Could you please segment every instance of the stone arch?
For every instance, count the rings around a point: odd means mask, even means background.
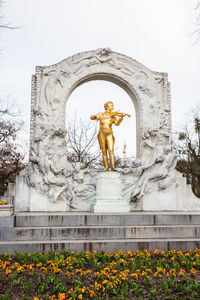
[[[104,73],[95,73],[84,77],[73,85],[69,91],[66,96],[66,100],[67,102],[71,94],[76,88],[85,83],[90,81],[97,80],[102,80],[111,82],[122,88],[129,96],[135,108],[136,116],[132,116],[136,118],[136,154],[138,158],[140,155],[140,135],[142,124],[142,120],[140,117],[142,108],[142,104],[136,91],[130,86],[128,82],[118,76],[112,74]]]
[[[31,127],[30,148],[34,149],[40,147],[37,141],[40,135],[44,134],[44,132],[57,132],[64,130],[65,126],[65,108],[67,100],[74,89],[85,82],[93,80],[106,80],[118,85],[128,93],[134,104],[136,113],[136,130],[137,156],[142,160],[144,159],[143,154],[146,146],[143,140],[152,130],[163,131],[165,135],[171,135],[171,110],[170,87],[166,73],[161,73],[152,71],[132,58],[116,52],[111,51],[108,47],[96,50],[79,53],[68,58],[54,65],[43,67],[36,67],[36,73],[32,78],[32,94],[31,117]],[[163,142],[154,137],[154,145]]]

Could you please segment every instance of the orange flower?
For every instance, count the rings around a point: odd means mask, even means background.
[[[6,203],[6,201],[2,200],[4,201],[0,201],[0,205],[5,205]]]
[[[82,295],[81,293],[78,297],[78,299],[82,299]]]
[[[58,299],[61,300],[65,299],[65,293],[59,293],[58,295]]]
[[[24,268],[21,266],[20,265],[17,269],[17,272],[20,273],[24,271]]]
[[[138,277],[138,274],[136,273],[132,273],[131,276],[132,277],[135,279],[139,278]]]
[[[95,293],[93,292],[95,291],[90,290],[90,296],[92,299]]]

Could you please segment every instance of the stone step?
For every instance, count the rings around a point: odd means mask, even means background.
[[[16,213],[15,227],[23,227],[60,226],[84,226],[111,225],[115,226],[118,225],[123,226],[130,225],[179,225],[183,225],[200,224],[200,213],[190,212],[138,212],[114,214],[95,214],[87,212],[83,213],[71,212],[66,213]]]
[[[6,240],[21,241],[25,240],[29,241],[34,240],[40,241],[45,240],[64,240],[95,239],[115,239],[119,238],[124,239],[146,239],[151,238],[155,239],[168,238],[174,239],[175,238],[200,238],[200,225],[168,225],[124,226],[110,226],[85,226],[63,227],[27,227],[5,228],[1,230],[0,235],[0,240]]]
[[[0,253],[5,253],[5,252],[13,254],[16,250],[21,253],[28,252],[40,252],[55,251],[60,252],[65,249],[68,251],[73,251],[77,252],[82,251],[99,251],[103,250],[108,252],[112,252],[121,250],[125,252],[129,251],[142,250],[146,249],[152,251],[158,249],[165,251],[176,249],[174,250],[179,251],[186,251],[193,250],[200,247],[200,238],[186,239],[178,239],[127,239],[121,239],[111,240],[107,239],[97,240],[62,240],[50,241],[46,240],[42,241],[12,241],[8,242],[4,241],[0,242]]]

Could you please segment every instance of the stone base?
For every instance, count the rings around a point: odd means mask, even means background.
[[[53,200],[37,192],[35,189],[31,188],[30,191],[30,212],[34,212],[39,211],[37,212],[43,211],[43,212],[47,211],[51,212],[55,211],[59,212],[60,211],[65,212],[63,211],[68,211],[71,209],[66,204],[64,201],[61,201],[53,202]]]
[[[0,217],[8,217],[13,215],[13,205],[0,205]]]
[[[130,206],[122,200],[121,199],[117,200],[108,200],[110,199],[102,200],[98,199],[97,202],[92,204],[91,207],[90,211],[94,213],[113,212],[129,212],[130,210]]]
[[[63,250],[79,252],[80,251],[99,251],[103,250],[107,252],[121,250],[126,252],[131,251],[147,249],[151,251],[158,249],[166,251],[170,250],[189,251],[200,247],[200,213],[194,212],[176,212],[143,212],[94,214],[89,212],[61,212],[63,213],[55,212],[18,213],[14,216],[0,218],[0,253],[5,252],[14,253],[16,251],[23,253],[27,251],[32,253],[36,251],[39,252],[54,251],[59,252]]]
[[[121,180],[120,173],[116,172],[108,171],[109,172],[104,171],[103,172],[99,172],[97,175],[96,186],[96,194],[95,199],[91,206],[90,211],[95,213],[110,212],[128,212],[130,211],[130,207],[128,203],[124,200],[122,199],[121,192]]]
[[[196,211],[200,212],[200,199],[196,197],[192,191],[190,184],[187,184],[186,179],[182,176],[183,175],[176,170],[176,181],[164,190],[154,191],[148,194],[146,194],[137,202],[131,204],[131,208],[134,212],[136,210],[149,211]],[[137,208],[139,203],[141,205]]]
[[[122,197],[121,190],[121,178],[119,172],[108,172],[102,171],[97,173],[96,180],[96,195],[93,199],[93,195],[87,203],[83,198],[78,204],[76,209],[72,209],[63,201],[52,202],[53,200],[42,194],[37,192],[36,190],[28,186],[25,176],[17,176],[16,180],[15,195],[13,204],[15,212],[40,212],[44,211],[48,212],[59,211],[57,212],[74,211],[87,211],[89,210],[94,213],[122,212],[137,211],[200,211],[200,199],[195,196],[192,191],[191,185],[186,183],[186,178],[182,177],[182,174],[176,171],[176,181],[163,190],[158,190],[147,193],[136,202],[131,202],[129,205],[131,190],[131,181],[130,184],[130,193],[128,193]],[[13,208],[9,209],[11,202],[13,196],[5,196],[1,201],[5,199],[8,204],[5,206],[1,206],[0,216],[11,216]],[[11,198],[10,203],[8,200],[9,197]]]
[[[21,175],[17,176],[16,179],[15,195],[14,202],[14,208],[15,212],[20,211],[29,211],[30,209],[30,188],[27,183],[26,178],[25,176]]]

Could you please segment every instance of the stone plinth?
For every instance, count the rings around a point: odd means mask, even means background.
[[[128,203],[122,199],[121,190],[121,180],[120,173],[116,172],[109,171],[109,172],[104,171],[97,173],[96,184],[96,194],[94,202],[91,206],[91,212],[97,213],[102,212],[129,212],[130,210],[129,203]]]
[[[8,217],[13,215],[13,205],[0,205],[0,217]]]

